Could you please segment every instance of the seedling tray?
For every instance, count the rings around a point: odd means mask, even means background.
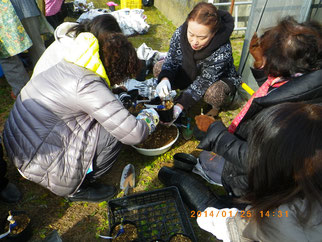
[[[138,237],[139,241],[145,241],[160,240],[167,241],[173,234],[182,233],[190,237],[192,241],[196,241],[196,239],[178,190],[175,186],[169,187],[148,192],[141,193],[121,198],[110,200],[108,203],[108,217],[110,226],[121,221],[121,220],[134,222],[136,224],[138,232]]]

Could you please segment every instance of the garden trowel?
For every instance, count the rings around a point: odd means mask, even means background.
[[[124,196],[128,195],[128,192],[129,188],[134,188],[135,184],[135,169],[133,165],[131,164],[129,164],[124,167],[121,177],[120,186],[120,187],[124,192]]]

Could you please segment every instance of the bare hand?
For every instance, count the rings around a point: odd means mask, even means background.
[[[259,39],[256,32],[255,32],[250,42],[249,51],[251,55],[252,55],[255,60],[254,64],[254,68],[258,68],[257,69],[262,67],[264,63],[263,52],[262,48],[261,48]]]

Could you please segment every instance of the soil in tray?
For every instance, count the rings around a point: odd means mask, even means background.
[[[16,221],[17,225],[17,226],[12,229],[10,234],[12,235],[19,234],[26,229],[26,228],[30,222],[30,218],[25,214],[21,214],[13,216],[13,219]],[[9,227],[9,222],[8,222],[5,227],[5,231],[8,231]]]
[[[169,242],[192,242],[192,240],[188,237],[182,234],[176,234],[170,238]]]
[[[173,141],[176,137],[178,132],[176,127],[174,126],[167,127],[167,126],[159,124],[156,129],[144,142],[137,145],[135,147],[149,149],[154,149],[159,148],[165,146]]]
[[[112,239],[113,242],[116,241],[124,242],[125,241],[136,241],[138,238],[138,234],[136,226],[133,224],[129,224],[129,223],[127,224],[123,224],[123,227],[125,232],[120,235],[116,238]],[[111,235],[112,237],[116,235],[120,229],[120,226],[122,225],[117,225],[113,230]]]

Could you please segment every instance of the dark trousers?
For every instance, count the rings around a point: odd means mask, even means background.
[[[109,133],[101,126],[100,128],[100,132],[97,146],[96,151],[96,153],[93,160],[93,171],[89,173],[86,177],[87,180],[91,182],[95,181],[97,178],[101,176],[109,170],[117,159],[118,155],[119,154],[122,147],[122,143]]]
[[[1,143],[1,139],[0,142],[0,191],[6,187],[8,183],[8,181],[5,177],[5,176],[7,169],[7,165],[3,158],[3,148]]]

